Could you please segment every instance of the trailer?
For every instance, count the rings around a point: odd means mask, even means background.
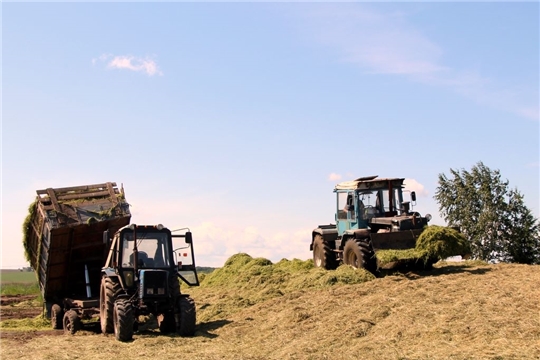
[[[99,315],[99,300],[102,268],[110,246],[103,238],[104,232],[114,233],[130,223],[131,215],[123,187],[118,188],[116,183],[108,182],[99,184],[38,190],[36,199],[29,209],[29,214],[23,226],[24,236],[24,245],[26,256],[37,276],[47,314],[51,319],[52,327],[74,333],[81,325],[81,319],[87,319]]]

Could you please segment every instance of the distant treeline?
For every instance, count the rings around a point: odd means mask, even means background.
[[[196,266],[196,269],[198,273],[204,273],[206,274],[211,273],[218,268],[210,267],[202,267]]]

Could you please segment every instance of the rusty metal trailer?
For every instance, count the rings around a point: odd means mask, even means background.
[[[63,328],[71,332],[75,331],[79,321],[99,313],[99,295],[101,279],[101,272],[108,250],[109,244],[103,241],[103,233],[107,230],[112,233],[129,224],[131,216],[128,203],[126,202],[123,186],[119,189],[114,181],[100,184],[38,190],[36,199],[29,209],[29,214],[24,225],[24,245],[27,258],[36,272],[40,288],[48,314],[51,318],[53,328]]]

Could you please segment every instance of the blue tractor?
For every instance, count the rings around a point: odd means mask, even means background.
[[[414,191],[410,193],[410,201],[403,201],[404,178],[380,178],[376,175],[336,184],[334,191],[337,196],[336,224],[322,225],[313,230],[310,248],[313,253],[313,259],[316,267],[322,267],[329,270],[337,268],[341,262],[357,268],[362,268],[375,273],[379,268],[375,254],[379,250],[393,249],[400,250],[414,248],[418,237],[431,219],[431,215],[427,214],[423,216],[411,209],[416,202],[416,195]]]

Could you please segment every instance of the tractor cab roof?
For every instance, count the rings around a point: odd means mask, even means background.
[[[393,188],[399,188],[403,187],[404,178],[379,178],[376,174],[375,176],[371,176],[359,178],[354,180],[350,181],[343,182],[336,184],[334,192],[345,190],[365,190],[367,191],[383,189],[387,189],[391,186]]]

